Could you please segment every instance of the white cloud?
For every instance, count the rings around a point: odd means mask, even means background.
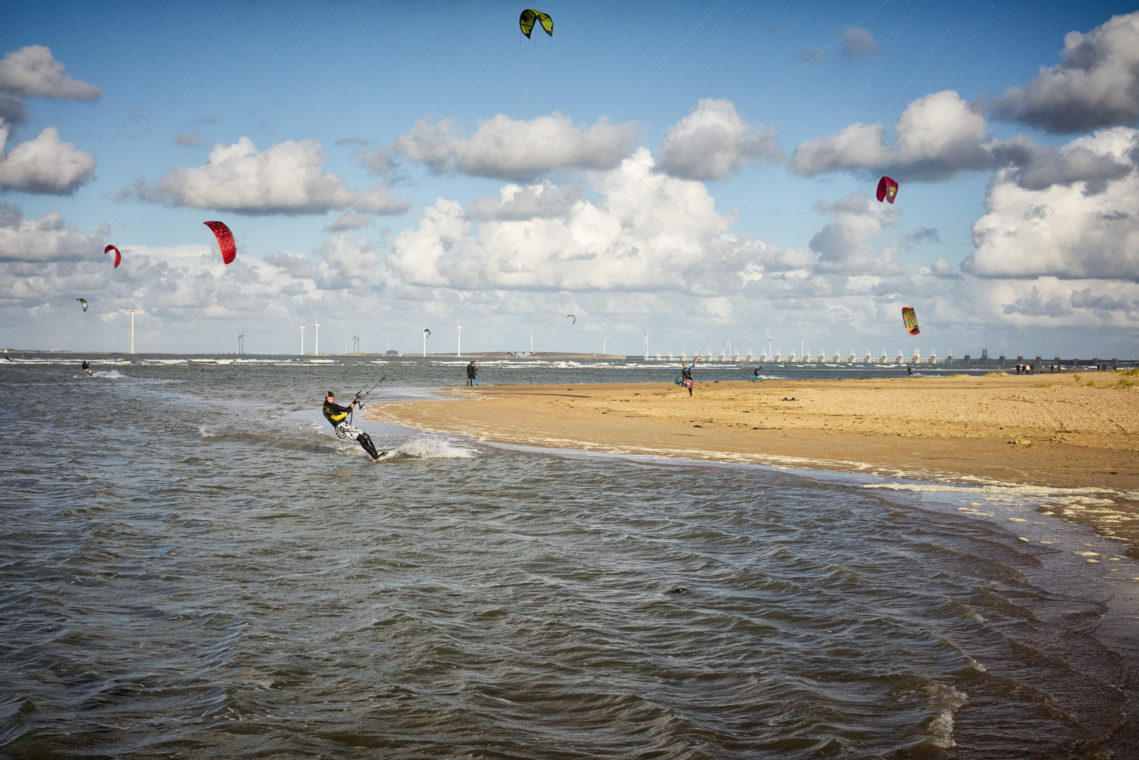
[[[830,215],[830,220],[810,241],[810,249],[818,254],[817,267],[821,272],[851,275],[870,273],[877,275],[896,274],[900,271],[894,258],[899,246],[883,234],[897,219],[897,209],[883,206],[862,193],[854,193],[833,204],[816,204],[816,210]]]
[[[989,106],[997,118],[1021,123],[1059,134],[1068,134],[1119,125],[1133,125],[1139,118],[1139,11],[1115,17],[1088,33],[1072,32],[1066,35],[1059,65],[1042,70],[1033,82],[1009,90]]]
[[[478,289],[485,288],[579,290],[646,290],[655,288],[696,293],[739,284],[747,247],[726,236],[731,220],[718,214],[705,186],[655,173],[650,153],[642,148],[612,171],[591,173],[590,179],[596,202],[580,198],[562,216],[488,220],[476,226],[457,202],[442,199],[426,210],[418,226],[396,236],[388,261],[396,273],[415,285]]]
[[[147,200],[197,208],[207,208],[253,214],[314,214],[353,208],[366,213],[381,214],[403,213],[410,205],[389,197],[383,184],[364,192],[348,187],[339,175],[324,173],[325,156],[318,141],[285,141],[260,152],[249,138],[243,136],[236,144],[218,145],[211,151],[207,165],[195,167],[181,167],[163,176],[152,189],[144,186],[135,191]]]
[[[681,178],[696,180],[726,179],[751,161],[779,162],[783,159],[774,128],[752,126],[743,121],[730,101],[710,98],[701,100],[689,115],[667,130],[656,156],[659,171]]]
[[[24,262],[99,261],[104,245],[105,230],[98,230],[93,234],[87,234],[66,224],[58,211],[49,212],[38,220],[24,220],[18,207],[7,204],[0,204],[0,262]]]
[[[329,291],[366,289],[373,290],[381,284],[382,280],[381,262],[374,243],[364,236],[353,236],[347,231],[336,233],[322,244],[317,253],[322,260],[319,266],[320,277],[319,283],[322,288]]]
[[[8,136],[8,127],[0,124],[0,187],[29,193],[66,195],[74,192],[92,177],[95,165],[94,157],[78,149],[75,144],[62,142],[56,127],[47,127],[34,139],[17,145],[6,153],[3,152]]]
[[[812,175],[838,171],[878,170],[904,173],[911,179],[940,179],[949,177],[961,171],[987,168],[992,164],[991,145],[986,141],[986,121],[953,91],[944,91],[923,97],[910,104],[896,122],[894,128],[894,148],[885,144],[883,124],[853,124],[833,136],[808,140],[796,148],[790,162],[793,170],[799,174]]]
[[[576,126],[568,116],[555,113],[528,121],[519,121],[501,114],[481,123],[469,141],[458,135],[461,130],[456,120],[445,119],[433,125],[428,119],[417,122],[409,132],[396,139],[390,146],[366,158],[370,165],[390,172],[390,155],[394,154],[407,161],[425,165],[435,173],[455,173],[519,181],[529,181],[551,171],[562,169],[605,169],[615,167],[632,149],[635,128],[633,124],[611,125],[603,118],[590,127]]]
[[[99,88],[71,78],[64,73],[64,64],[55,60],[49,48],[37,45],[31,45],[9,53],[0,62],[0,92],[23,97],[37,97],[84,100],[98,99],[102,94]]]
[[[1139,172],[1132,171],[1119,178],[1107,180],[1103,193],[1088,194],[1082,184],[1049,185],[1040,189],[1027,188],[1017,183],[1014,168],[998,172],[990,185],[986,201],[986,214],[973,224],[974,251],[964,262],[965,271],[984,277],[1032,278],[1042,276],[1072,279],[1100,278],[1139,281]],[[1120,163],[1135,161],[1136,130],[1120,127],[1075,141],[1072,147]]]
[[[369,216],[363,214],[353,213],[345,213],[340,216],[330,224],[324,227],[325,232],[337,232],[358,229],[362,227],[370,225],[374,220]]]
[[[509,184],[500,188],[498,199],[480,198],[467,206],[467,215],[473,220],[523,220],[535,218],[561,216],[567,213],[582,196],[581,190],[573,187],[561,188],[548,181],[522,187],[515,184]]]
[[[1114,155],[1099,153],[1085,146],[1085,140],[1075,140],[1061,146],[1038,147],[1026,139],[1020,137],[1004,142],[993,151],[998,164],[1011,163],[1015,170],[1007,176],[1022,187],[1029,190],[1041,190],[1054,185],[1071,185],[1082,182],[1085,193],[1092,194],[1103,192],[1110,180],[1122,178],[1134,170],[1127,151],[1116,151]],[[1139,148],[1139,139],[1133,142]]]
[[[1041,277],[1028,280],[1003,280],[975,281],[974,303],[979,313],[988,314],[1010,327],[1071,329],[1076,328],[1100,329],[1127,328],[1134,330],[1136,316],[1139,312],[1139,283],[1090,279],[1073,280],[1050,277]]]

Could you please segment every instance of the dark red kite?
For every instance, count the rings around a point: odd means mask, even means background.
[[[118,248],[114,245],[108,244],[104,250],[105,255],[113,250],[115,255],[113,268],[117,268],[121,262],[121,254]]]
[[[235,259],[236,253],[236,245],[232,234],[227,225],[219,221],[207,221],[202,223],[206,225],[212,230],[216,237],[221,251],[224,263],[228,265]]]
[[[899,186],[897,182],[888,176],[883,176],[879,182],[877,190],[877,199],[879,202],[886,200],[893,205]]]

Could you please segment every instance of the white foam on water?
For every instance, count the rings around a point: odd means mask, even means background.
[[[476,453],[474,449],[440,437],[430,436],[425,436],[412,439],[393,448],[387,449],[378,461],[382,462],[436,459],[462,459],[474,457]]]
[[[936,712],[934,716],[927,725],[933,744],[938,748],[947,749],[953,748],[956,744],[954,738],[954,725],[956,712],[969,701],[967,695],[951,686],[934,682],[929,687],[932,706]]]

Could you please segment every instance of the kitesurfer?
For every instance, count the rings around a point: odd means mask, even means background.
[[[477,386],[479,383],[477,373],[477,360],[473,360],[468,363],[466,370],[467,376],[467,386]]]
[[[83,360],[82,365],[82,369],[88,376],[93,376],[93,372],[91,371],[89,363],[87,360]]]
[[[359,442],[366,452],[374,459],[378,459],[382,455],[376,449],[369,435],[350,425],[347,418],[354,408],[359,402],[359,398],[355,398],[346,408],[335,403],[335,396],[332,391],[328,391],[323,405],[322,412],[335,429],[338,438],[350,438]]]
[[[681,385],[686,386],[691,397],[693,394],[693,387],[694,383],[692,375],[692,370],[687,363],[682,363],[681,380]]]

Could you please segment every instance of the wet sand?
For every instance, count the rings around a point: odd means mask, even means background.
[[[530,445],[868,472],[938,481],[994,481],[1046,487],[1117,492],[1116,504],[1131,504],[1121,516],[1118,509],[1067,515],[1139,545],[1139,377],[1110,372],[1073,374],[956,376],[941,377],[699,383],[692,397],[680,386],[660,383],[460,387],[450,392],[455,400],[370,405],[367,417],[431,431],[457,433],[488,441]]]

